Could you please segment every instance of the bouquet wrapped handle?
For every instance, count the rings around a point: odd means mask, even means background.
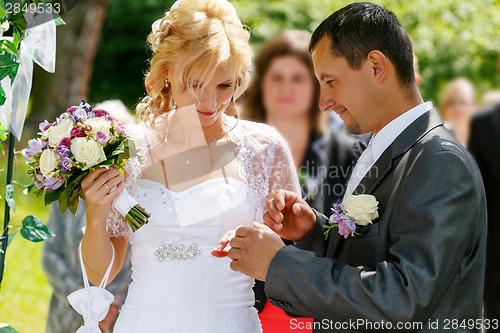
[[[124,189],[117,198],[112,202],[112,206],[123,216],[124,216],[127,222],[133,230],[134,232],[143,225],[148,223],[150,215],[145,209],[141,207],[135,199]],[[110,190],[113,191],[114,189]]]

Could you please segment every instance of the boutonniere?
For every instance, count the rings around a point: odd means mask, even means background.
[[[359,226],[366,226],[373,223],[371,222],[379,217],[378,210],[378,205],[379,203],[373,195],[351,195],[346,198],[343,203],[340,199],[335,203],[331,209],[333,214],[330,216],[328,225],[325,225],[325,241],[329,236],[330,230],[335,227],[338,227],[338,233],[346,238],[350,235],[352,236],[359,235],[356,231]]]

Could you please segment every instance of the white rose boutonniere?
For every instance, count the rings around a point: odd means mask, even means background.
[[[325,226],[325,239],[328,238],[331,228],[338,227],[338,233],[346,238],[350,235],[355,236],[358,226],[366,226],[372,223],[375,219],[379,217],[378,208],[379,203],[373,195],[351,195],[342,202],[339,200],[331,209],[333,214],[330,217],[329,224]]]
[[[370,195],[351,195],[345,199],[343,203],[345,212],[346,215],[354,220],[357,225],[365,226],[372,223],[373,220],[379,217],[378,212],[378,205],[379,203],[374,196]]]

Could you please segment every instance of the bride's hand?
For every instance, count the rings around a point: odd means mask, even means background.
[[[85,177],[81,183],[81,185],[85,198],[87,213],[92,212],[87,215],[87,224],[95,227],[105,223],[106,220],[110,213],[112,201],[124,190],[124,177],[116,166],[109,169],[103,168],[99,168],[91,172]],[[110,192],[113,188],[114,190]]]
[[[231,230],[227,232],[226,232],[219,242],[217,248],[212,250],[211,254],[216,257],[222,258],[227,256],[230,249],[231,248],[229,244],[232,239],[235,235],[236,230]]]
[[[265,224],[278,234],[281,237],[293,241],[299,241],[307,235],[314,225],[316,220],[316,216],[314,212],[311,208],[300,196],[293,192],[284,190],[279,190],[270,196],[266,204],[266,211],[263,217]]]

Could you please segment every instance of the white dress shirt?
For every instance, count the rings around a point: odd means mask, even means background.
[[[356,165],[347,187],[344,199],[351,195],[369,170],[377,161],[383,153],[407,127],[425,113],[433,108],[432,102],[424,102],[402,114],[390,122],[374,135],[370,141],[369,146],[357,161],[364,161],[368,158],[362,156],[369,154],[369,159],[371,162],[368,167],[356,168]],[[361,173],[357,171],[361,169]]]

